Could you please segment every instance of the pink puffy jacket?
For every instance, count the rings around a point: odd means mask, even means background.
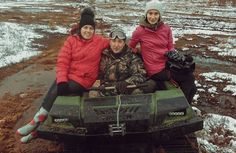
[[[157,73],[164,69],[166,60],[167,60],[165,56],[164,55],[166,52],[174,49],[172,34],[171,28],[167,25],[165,24],[161,24],[156,30],[152,30],[146,27],[142,26],[138,26],[134,32],[133,33],[131,38],[129,42],[129,46],[134,49],[138,43],[140,43],[141,49],[141,53],[144,61],[144,65],[146,70],[148,74],[148,76],[152,76],[152,75]]]

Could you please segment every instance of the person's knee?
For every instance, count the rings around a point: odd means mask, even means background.
[[[147,85],[143,87],[144,94],[145,93],[150,93],[155,91],[157,86],[156,82],[154,80],[150,79],[151,80],[148,80],[144,83]]]
[[[151,80],[152,79],[156,81],[167,81],[171,79],[170,77],[170,73],[165,69],[163,70],[162,71],[151,76]]]

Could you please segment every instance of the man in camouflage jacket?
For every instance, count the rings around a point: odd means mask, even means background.
[[[110,47],[107,49],[103,51],[101,60],[100,65],[100,73],[101,87],[104,86],[115,86],[115,90],[103,90],[99,93],[104,96],[121,94],[142,93],[144,88],[139,88],[133,89],[125,88],[129,85],[137,85],[142,84],[147,81],[146,74],[143,63],[140,57],[139,57],[135,54],[133,54],[130,48],[125,44],[126,37],[125,33],[120,29],[114,29],[110,34]]]

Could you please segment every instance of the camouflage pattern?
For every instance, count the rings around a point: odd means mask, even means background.
[[[140,84],[144,83],[147,79],[146,78],[146,71],[145,71],[143,63],[140,57],[139,57],[135,54],[133,54],[130,48],[126,45],[120,53],[116,54],[115,54],[110,50],[112,49],[107,49],[103,51],[101,60],[100,65],[100,73],[101,85],[110,86],[115,86],[116,82],[121,81],[125,81],[130,84],[133,85]],[[115,90],[107,90],[105,91],[101,91],[101,95],[107,96],[110,95],[117,95],[117,91]],[[138,93],[143,92],[136,89],[132,92]]]

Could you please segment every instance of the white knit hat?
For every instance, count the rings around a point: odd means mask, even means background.
[[[163,10],[164,10],[162,2],[161,2],[157,0],[153,0],[151,1],[146,3],[145,12],[145,16],[146,16],[148,11],[153,9],[154,10],[158,10],[160,13],[161,16],[163,14]]]

